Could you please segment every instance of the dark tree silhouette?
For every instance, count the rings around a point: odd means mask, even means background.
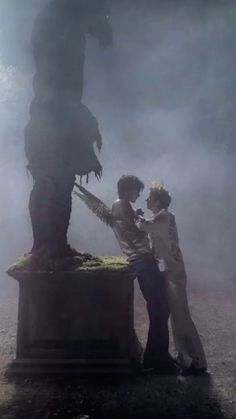
[[[52,0],[37,18],[33,29],[32,42],[36,71],[33,82],[34,96],[30,109],[30,120],[25,129],[25,152],[29,163],[28,167],[34,179],[34,184],[30,198],[29,205],[34,241],[31,253],[46,252],[49,257],[56,258],[71,254],[71,249],[67,241],[67,233],[71,211],[71,194],[75,180],[75,175],[86,176],[93,171],[97,177],[101,176],[102,168],[97,158],[93,147],[95,142],[100,151],[102,141],[97,121],[88,108],[81,103],[83,87],[83,72],[86,42],[85,36],[87,32],[97,39],[102,46],[110,44],[112,40],[112,35],[108,15],[106,0]]]

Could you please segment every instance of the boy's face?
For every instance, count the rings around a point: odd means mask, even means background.
[[[148,198],[146,200],[146,204],[148,209],[152,211],[156,211],[160,209],[160,203],[158,199],[154,198],[152,194],[149,194]]]
[[[130,202],[135,203],[138,198],[140,195],[140,191],[136,190],[127,190],[125,194],[125,198]]]

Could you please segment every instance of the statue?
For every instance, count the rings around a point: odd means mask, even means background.
[[[8,274],[19,281],[19,313],[17,331],[16,359],[9,368],[9,374],[47,373],[77,374],[88,372],[127,372],[135,366],[139,366],[141,351],[133,326],[133,274],[128,269],[127,263],[123,258],[97,257],[71,249],[66,237],[71,213],[71,196],[77,175],[88,177],[92,171],[99,179],[103,170],[93,149],[95,143],[100,151],[102,140],[97,121],[88,108],[82,103],[83,79],[83,71],[86,41],[85,36],[89,32],[103,46],[109,45],[112,40],[111,30],[108,18],[106,0],[49,0],[49,3],[35,22],[32,40],[36,71],[33,82],[34,96],[30,109],[30,119],[25,129],[25,151],[28,161],[28,168],[34,180],[34,185],[30,196],[29,207],[33,233],[33,246],[30,254],[26,255],[8,268]],[[56,363],[51,362],[56,357]]]
[[[72,255],[73,251],[67,241],[67,233],[71,211],[71,195],[76,175],[88,177],[89,173],[93,172],[98,179],[101,175],[102,169],[93,148],[94,144],[101,150],[102,140],[97,121],[88,108],[81,102],[83,89],[83,72],[86,42],[85,36],[88,32],[99,41],[100,45],[105,47],[112,42],[112,34],[108,16],[106,0],[52,0],[41,13],[36,20],[32,36],[32,42],[36,71],[33,82],[34,98],[30,107],[30,120],[25,129],[25,152],[29,163],[28,168],[34,180],[34,185],[30,196],[29,207],[33,233],[33,245],[31,255],[45,255],[53,260]]]

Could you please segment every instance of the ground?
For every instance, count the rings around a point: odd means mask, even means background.
[[[5,372],[7,367],[15,355],[18,291],[14,279],[5,279],[1,280],[2,288],[0,294],[0,419],[46,419],[56,418],[60,419],[127,418],[178,418],[182,419],[201,418],[236,418],[236,318],[235,314],[236,298],[236,279],[219,273],[203,272],[196,277],[193,273],[189,277],[189,283],[188,290],[191,312],[202,337],[208,360],[210,375],[202,377],[162,377],[153,375],[122,377],[117,376],[69,379],[39,378],[30,378],[6,379]],[[147,328],[147,319],[144,302],[138,288],[136,288],[135,303],[135,323],[137,332],[142,344],[145,344]]]

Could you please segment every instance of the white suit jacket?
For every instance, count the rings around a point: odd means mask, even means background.
[[[160,270],[167,272],[168,279],[172,281],[186,281],[186,274],[184,262],[181,250],[179,244],[178,233],[174,214],[165,209],[161,209],[151,220],[147,220],[140,218],[137,222],[138,227],[149,234],[152,244],[152,246],[155,257],[158,261]]]

